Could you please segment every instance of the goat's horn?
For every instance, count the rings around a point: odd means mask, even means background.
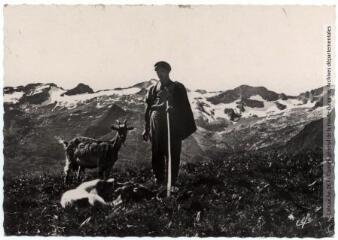
[[[125,126],[127,123],[127,119],[125,119],[124,122]]]

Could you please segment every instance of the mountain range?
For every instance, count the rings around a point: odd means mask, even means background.
[[[125,146],[121,149],[117,167],[130,166],[150,166],[150,144],[143,142],[141,135],[144,125],[145,96],[148,89],[157,81],[152,79],[131,86],[95,91],[89,86],[81,83],[72,89],[65,89],[53,83],[34,83],[23,86],[4,88],[4,141],[5,173],[12,174],[23,171],[34,171],[39,172],[54,169],[61,170],[64,163],[64,152],[62,147],[55,138],[60,137],[67,140],[79,135],[103,139],[110,139],[116,134],[110,130],[110,125],[117,120],[127,119],[137,129],[129,133]],[[290,145],[290,141],[299,142],[296,135],[303,134],[304,129],[318,129],[316,134],[320,135],[320,124],[313,124],[328,114],[325,100],[327,96],[334,97],[334,92],[328,90],[327,86],[305,91],[296,96],[275,92],[264,87],[241,85],[233,89],[210,92],[202,89],[194,90],[187,89],[189,99],[198,128],[196,132],[183,142],[182,159],[185,162],[208,161],[215,153],[232,153],[244,151],[253,151],[270,148],[281,148]],[[302,137],[303,141],[309,141],[320,146],[320,141]]]

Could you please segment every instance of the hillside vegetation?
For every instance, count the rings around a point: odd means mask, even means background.
[[[132,198],[125,194],[115,207],[91,208],[84,206],[62,209],[59,203],[62,193],[79,184],[73,183],[64,186],[61,173],[46,173],[39,177],[26,175],[5,179],[4,185],[4,212],[5,222],[4,227],[6,235],[49,235],[125,236],[234,236],[317,237],[332,236],[334,229],[333,219],[323,219],[322,214],[322,152],[308,152],[292,156],[282,155],[274,151],[215,156],[212,161],[198,163],[188,163],[181,167],[179,182],[179,191],[167,199],[157,194],[157,189],[154,185],[150,169],[128,169],[123,172],[118,171],[113,174],[118,182],[142,183],[155,195],[150,198]],[[93,172],[85,177],[89,179],[95,177]],[[119,196],[111,196],[115,199]]]

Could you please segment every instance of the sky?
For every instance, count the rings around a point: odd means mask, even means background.
[[[154,63],[161,60],[168,61],[172,65],[171,79],[182,82],[189,89],[205,89],[210,91],[231,89],[243,84],[254,86],[264,86],[273,91],[295,94],[325,85],[325,25],[335,25],[335,7],[322,6],[196,6],[187,7],[169,6],[149,6],[77,5],[73,6],[59,5],[7,5],[4,9],[4,86],[15,86],[38,82],[45,83],[53,82],[62,87],[68,89],[75,87],[80,82],[90,85],[94,90],[128,86],[157,77],[153,67]]]

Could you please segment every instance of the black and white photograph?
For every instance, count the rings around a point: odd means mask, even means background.
[[[333,237],[335,226],[334,158],[336,9],[336,5],[191,5],[165,4],[161,5],[57,4],[3,4],[3,15],[3,231],[5,236],[189,237],[307,237],[316,238]]]

